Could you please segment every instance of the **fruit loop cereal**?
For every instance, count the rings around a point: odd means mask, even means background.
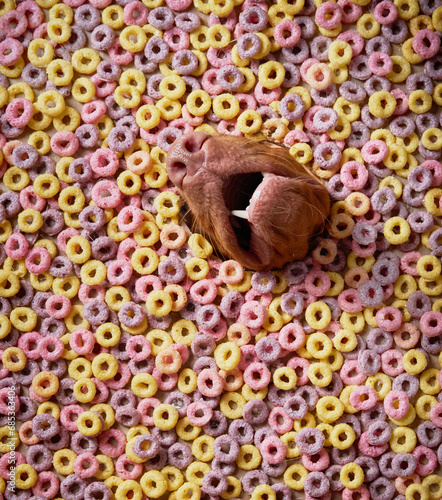
[[[9,500],[142,500],[165,498],[172,500],[293,500],[301,491],[306,500],[437,500],[442,498],[442,264],[442,51],[442,8],[440,1],[424,0],[206,0],[4,0],[0,5],[0,276],[0,497]],[[189,231],[184,222],[182,201],[166,175],[166,154],[175,139],[192,130],[272,140],[289,148],[291,156],[323,179],[333,202],[326,230],[307,258],[271,272],[250,272],[234,260],[219,261],[206,237]]]

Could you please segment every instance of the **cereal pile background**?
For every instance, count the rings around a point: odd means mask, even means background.
[[[23,0],[0,1],[0,243],[0,453],[0,490],[4,499],[125,500],[207,500],[249,498],[256,500],[327,499],[436,500],[442,497],[442,357],[441,199],[442,97],[442,8],[440,0],[327,1],[185,0]],[[328,185],[333,211],[323,235],[309,257],[273,272],[249,272],[233,261],[221,261],[203,236],[189,231],[183,221],[184,208],[165,170],[166,153],[175,137],[192,130],[267,138],[285,145],[299,162],[308,165]]]

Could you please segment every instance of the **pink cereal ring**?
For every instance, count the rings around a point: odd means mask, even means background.
[[[187,417],[192,425],[201,426],[201,427],[209,423],[213,415],[213,409],[203,402],[198,401],[190,404],[187,408]]]
[[[301,459],[302,465],[309,471],[322,471],[328,468],[330,464],[330,458],[328,453],[326,449],[322,448],[319,452],[313,455],[302,454]]]
[[[323,271],[317,270],[311,270],[307,275],[305,279],[305,288],[308,293],[316,297],[321,297],[325,295],[329,290],[331,285],[331,281],[327,273]]]
[[[365,166],[360,163],[356,161],[351,161],[345,163],[341,168],[340,175],[342,183],[348,188],[355,191],[363,188],[366,183],[368,179],[368,171]]]
[[[77,136],[72,132],[66,131],[59,131],[54,134],[51,138],[50,143],[52,151],[57,155],[63,157],[70,157],[75,154],[79,147],[79,140]]]
[[[346,24],[350,24],[354,23],[361,17],[362,13],[362,8],[358,5],[354,3],[349,0],[338,0],[338,5],[341,9],[342,19],[342,23]]]
[[[83,122],[88,124],[92,124],[98,121],[105,114],[107,110],[107,106],[105,102],[100,100],[93,100],[84,104],[81,111],[81,118]]]
[[[284,461],[286,455],[287,449],[285,444],[278,437],[274,436],[269,436],[261,443],[260,450],[262,457],[267,463],[276,465]]]
[[[27,18],[28,22],[28,28],[33,29],[37,28],[44,20],[44,16],[43,12],[38,5],[34,0],[25,0],[17,5],[16,10],[25,14]]]
[[[51,263],[51,257],[47,249],[42,247],[37,247],[30,250],[25,260],[25,264],[29,272],[36,275],[48,271],[50,267]]]
[[[163,40],[167,43],[169,47],[172,52],[176,52],[180,50],[184,50],[188,48],[190,43],[190,38],[188,33],[184,31],[177,27],[174,27],[167,30],[163,33]]]
[[[190,356],[189,348],[188,347],[181,343],[174,343],[169,346],[170,349],[177,351],[180,354],[182,361],[183,366],[188,360]]]
[[[107,278],[112,285],[123,285],[129,282],[130,278],[132,277],[133,269],[131,265],[128,261],[124,260],[114,260],[108,265],[107,274]]]
[[[133,206],[127,206],[120,211],[117,217],[117,221],[118,225],[120,231],[127,233],[137,232],[136,231],[143,222],[143,214],[141,209]]]
[[[157,368],[154,368],[152,373],[153,377],[157,380],[158,388],[163,391],[170,391],[174,388],[177,383],[178,379],[178,374],[176,373],[168,374],[164,374],[160,372]]]
[[[197,282],[191,287],[190,291],[190,295],[192,299],[196,302],[201,305],[208,304],[212,303],[217,295],[217,287],[213,280],[204,279]]]
[[[234,95],[237,98],[240,105],[240,109],[241,111],[250,110],[256,110],[257,108],[257,104],[255,98],[250,94],[238,93]]]
[[[24,235],[20,233],[12,233],[8,238],[5,244],[5,251],[8,257],[14,260],[19,260],[23,259],[27,256],[29,249],[29,244]]]
[[[360,301],[359,295],[356,289],[349,288],[341,292],[338,297],[338,306],[346,312],[351,313],[361,312],[364,309]]]
[[[126,480],[136,480],[142,473],[143,469],[143,465],[132,461],[124,454],[117,459],[116,464],[116,470],[117,474],[121,479]]]
[[[103,285],[89,285],[82,283],[79,288],[78,295],[79,300],[84,304],[88,302],[93,300],[97,300],[104,301],[105,299],[105,289]]]
[[[378,140],[370,140],[362,147],[361,152],[364,161],[370,164],[377,164],[381,162],[385,159],[388,154],[388,147],[384,141]],[[352,161],[348,163],[353,163]]]
[[[15,63],[19,60],[23,52],[24,48],[22,44],[19,41],[12,38],[7,38],[0,43],[0,64],[7,66],[13,65]]]
[[[71,302],[69,298],[63,295],[52,295],[46,302],[46,309],[48,313],[52,318],[59,319],[64,319],[69,313],[71,309]]]
[[[367,487],[368,486],[363,485],[355,489],[344,488],[342,491],[342,500],[354,500],[356,497],[360,500],[370,500],[371,498],[370,493]]]
[[[140,248],[140,245],[132,238],[126,238],[126,239],[122,241],[119,245],[117,253],[117,259],[121,260],[125,260],[129,262],[131,261],[131,256],[136,249]]]
[[[396,107],[393,113],[396,116],[405,114],[408,110],[408,95],[403,92],[400,88],[394,88],[391,92],[391,93],[396,100]]]
[[[227,330],[227,323],[222,317],[214,328],[206,330],[202,329],[200,333],[205,334],[211,335],[214,339],[217,342],[221,340],[226,336]],[[253,335],[252,331],[250,332]]]
[[[337,39],[340,41],[345,41],[351,46],[352,50],[352,57],[354,58],[358,56],[363,50],[365,45],[365,41],[363,37],[357,31],[353,30],[348,30],[338,35]]]
[[[257,102],[263,105],[268,105],[275,101],[279,100],[281,95],[282,91],[281,87],[277,87],[271,90],[270,89],[266,89],[262,86],[260,82],[258,82],[255,87],[254,91],[254,95]]]
[[[28,123],[31,119],[33,115],[33,104],[28,100],[24,98],[16,98],[7,106],[5,114],[8,120],[12,126],[19,128],[24,128]]]
[[[394,419],[400,419],[404,418],[408,411],[409,407],[409,399],[406,393],[402,391],[397,390],[393,390],[386,395],[384,399],[384,407],[386,412],[388,416]]]
[[[210,64],[215,68],[219,69],[224,66],[232,64],[231,50],[232,49],[228,46],[221,49],[215,49],[214,47],[210,47],[207,51],[207,58]]]
[[[126,347],[126,351],[130,358],[136,361],[141,361],[146,359],[150,356],[151,352],[151,345],[148,339],[141,335],[137,335],[131,337],[127,342]]]
[[[317,64],[321,62],[317,59],[313,58],[308,58],[301,64],[300,69],[300,74],[303,81],[305,81],[306,75],[307,70],[312,66],[315,64]]]
[[[287,414],[286,410],[282,407],[274,407],[271,411],[268,418],[268,422],[271,428],[279,434],[284,434],[289,431],[293,429],[293,419]],[[274,463],[279,463],[278,461]]]
[[[103,9],[110,5],[112,2],[112,0],[89,0],[89,3],[94,7],[98,9]]]
[[[420,327],[423,334],[429,338],[433,337],[437,337],[441,333],[442,329],[442,313],[435,311],[429,311],[424,313],[420,320]]]
[[[299,142],[303,143],[307,143],[310,140],[307,134],[303,131],[295,129],[291,131],[285,136],[284,140],[284,144],[286,147],[290,147]]]
[[[201,79],[201,84],[203,89],[211,95],[218,95],[224,92],[222,87],[216,83],[217,73],[217,68],[209,68],[203,75]]]
[[[234,260],[229,260],[221,263],[219,270],[219,276],[222,281],[227,284],[233,284],[241,282],[244,276],[244,269],[239,263]]]
[[[95,337],[93,333],[86,329],[78,329],[71,333],[69,340],[69,344],[72,349],[79,355],[83,355],[91,353],[94,347],[95,343]]]
[[[63,408],[60,413],[60,421],[63,426],[68,430],[72,432],[77,432],[78,428],[76,421],[79,415],[81,415],[85,410],[81,406],[77,404],[68,405]]]
[[[355,409],[362,410],[368,410],[374,407],[377,402],[377,393],[373,388],[365,386],[357,386],[352,392],[349,399],[350,403]]]
[[[382,25],[388,25],[394,22],[397,18],[398,14],[397,9],[393,2],[389,1],[390,0],[386,0],[379,3],[375,8],[373,12],[374,17],[377,22]]]
[[[430,29],[421,29],[413,36],[412,47],[417,54],[424,59],[429,59],[435,56],[439,51],[441,44],[439,36]]]
[[[288,48],[292,47],[298,43],[301,37],[301,30],[299,25],[295,22],[288,19],[285,19],[277,24],[274,29],[274,39],[280,46],[284,48]],[[285,36],[285,32],[289,32],[289,36]]]
[[[381,309],[377,312],[375,317],[379,327],[382,328],[388,332],[393,332],[399,328],[402,322],[402,314],[400,310],[394,307],[389,306]]]
[[[204,120],[204,116],[198,116],[198,117],[191,114],[188,110],[186,105],[184,104],[182,108],[182,114],[184,121],[193,127],[196,127],[202,124]]]
[[[185,10],[191,6],[192,4],[192,0],[166,0],[166,3],[169,8],[174,11],[180,12]]]
[[[14,412],[14,413],[18,411],[20,406],[20,401],[18,395],[14,393],[9,396],[9,387],[5,387],[0,390],[0,410],[4,415],[10,412]]]
[[[236,123],[236,119],[233,119],[229,120],[221,120],[221,121],[218,125],[218,131],[223,134],[230,135],[237,137],[239,137],[243,135],[243,134],[238,128]]]
[[[28,26],[28,20],[24,13],[16,10],[10,10],[9,12],[3,13],[0,19],[0,30],[6,37],[17,38],[22,35],[26,30]]]
[[[131,372],[129,366],[120,363],[118,369],[117,374],[111,379],[107,380],[107,386],[111,389],[118,390],[123,388],[129,381],[131,377]]]
[[[90,164],[92,169],[98,176],[102,177],[106,177],[113,176],[119,168],[119,162],[117,154],[113,151],[107,148],[103,148],[95,151],[90,158]]]
[[[434,187],[439,186],[442,182],[442,165],[439,161],[435,160],[426,160],[420,165],[427,169],[431,171],[433,175],[432,183],[431,186]]]
[[[409,481],[411,481],[416,484],[420,484],[421,483],[421,479],[419,475],[415,473],[413,473],[413,474],[407,477],[401,478],[403,477],[397,477],[394,481],[395,487],[399,494],[401,494],[405,495],[406,490],[409,483]]]
[[[157,139],[159,134],[166,126],[166,122],[162,119],[161,119],[159,124],[155,128],[148,130],[141,129],[140,131],[140,135],[142,139],[146,141],[149,145],[156,145],[157,143]]]
[[[82,478],[87,478],[91,477],[98,472],[99,467],[99,463],[97,458],[90,452],[79,454],[74,461],[73,468],[74,466],[74,473],[78,476]]]
[[[150,292],[154,290],[163,290],[163,285],[161,281],[158,277],[151,275],[143,276],[137,279],[135,283],[135,290],[138,295],[142,300],[146,300]]]
[[[402,360],[403,356],[401,352],[395,349],[390,349],[381,354],[381,364],[383,372],[388,375],[393,377],[397,376],[405,371],[403,365]]]
[[[50,361],[54,361],[60,358],[65,348],[63,342],[58,338],[54,336],[47,336],[42,338],[38,345],[38,351],[41,357],[46,360]]]
[[[439,402],[432,407],[429,414],[430,416],[430,420],[436,425],[440,428],[442,428],[442,403]]]
[[[323,3],[317,7],[315,15],[315,20],[318,25],[319,26],[327,30],[332,30],[338,27],[342,19],[342,15],[340,7],[336,3],[331,1],[328,1]]]
[[[53,472],[49,471],[43,471],[38,474],[37,482],[32,488],[32,493],[34,496],[46,498],[54,498],[59,490],[59,479]]]
[[[117,82],[113,81],[106,81],[101,79],[98,74],[94,74],[90,79],[95,86],[96,92],[94,97],[100,98],[104,98],[112,94],[117,86]]]
[[[46,199],[42,198],[35,193],[33,186],[28,186],[22,190],[19,195],[20,203],[23,209],[27,209],[30,208],[38,211],[42,213],[46,205]]]
[[[112,208],[116,207],[120,202],[122,198],[122,194],[115,182],[108,180],[104,180],[96,183],[91,192],[92,199],[98,207],[105,209]]]
[[[142,4],[142,2],[136,0],[132,1],[124,6],[123,15],[123,20],[126,26],[134,25],[143,26],[146,24],[148,17],[149,11],[147,7]]]
[[[207,397],[215,397],[221,394],[223,390],[224,381],[220,375],[216,371],[212,369],[204,369],[198,374],[197,383],[198,388],[201,393],[202,394]]]
[[[262,363],[258,362],[253,362],[245,369],[243,377],[246,384],[254,390],[259,390],[267,387],[270,382],[271,378],[271,373],[267,367],[267,366]]]
[[[260,328],[263,324],[266,318],[267,314],[265,307],[257,301],[251,301],[245,303],[241,308],[240,313],[240,317],[239,322],[244,323],[247,327],[252,328]]]
[[[419,476],[424,477],[428,476],[434,472],[438,464],[437,455],[432,449],[425,446],[419,445],[412,451],[412,455],[413,455],[417,462],[416,472]]]
[[[98,437],[98,445],[100,452],[112,458],[116,458],[120,456],[124,453],[126,444],[126,437],[124,433],[119,429],[111,428],[101,433]]]
[[[374,74],[378,76],[385,76],[391,72],[393,68],[393,64],[392,60],[388,54],[381,52],[374,52],[369,56],[368,63],[368,67],[372,72]]]
[[[95,378],[91,378],[94,383],[97,391],[95,396],[90,403],[95,404],[99,404],[103,403],[107,401],[109,396],[109,390],[104,381]],[[96,354],[94,353],[86,354],[86,358],[90,361],[92,361]],[[101,347],[97,354],[108,353],[108,349]]]
[[[362,371],[360,366],[357,360],[348,360],[344,362],[344,363],[340,371],[340,375],[343,382],[347,385],[358,385],[364,383],[367,377],[367,375]]]
[[[115,63],[123,66],[128,65],[132,63],[134,58],[134,54],[124,49],[121,45],[119,38],[115,38],[115,39],[112,45],[108,50],[109,58],[110,56],[111,61]]]
[[[297,321],[293,321],[283,327],[280,331],[279,335],[278,340],[282,348],[292,352],[297,350],[304,345],[305,339],[305,333],[303,329],[301,324]]]
[[[31,331],[33,332],[29,332],[22,334],[19,338],[18,343],[18,347],[23,351],[28,359],[35,360],[41,356],[38,352],[38,344],[42,338],[40,334],[35,331]]]

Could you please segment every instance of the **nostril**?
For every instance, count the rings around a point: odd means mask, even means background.
[[[184,163],[180,162],[174,162],[173,164],[172,162],[171,168],[175,171],[186,171],[186,166]]]
[[[199,149],[199,147],[196,141],[189,139],[185,142],[185,147],[190,153],[194,153],[198,151]]]

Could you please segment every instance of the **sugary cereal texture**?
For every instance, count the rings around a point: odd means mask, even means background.
[[[171,500],[293,500],[301,491],[306,499],[439,500],[442,496],[442,298],[442,163],[442,7],[439,0],[276,0],[89,0],[3,0],[0,5],[0,298],[0,499]],[[164,159],[175,138],[194,130],[273,140],[291,149],[289,153],[323,180],[333,201],[326,230],[308,258],[272,272],[251,273],[233,260],[221,262],[204,236],[190,233],[183,221],[183,203],[167,176]]]

